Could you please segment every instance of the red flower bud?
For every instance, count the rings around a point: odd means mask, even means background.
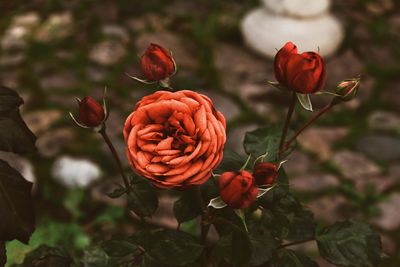
[[[260,186],[268,185],[269,186],[273,185],[276,182],[278,174],[278,168],[279,168],[276,164],[268,162],[262,162],[264,163],[259,163],[254,166],[253,172],[253,176],[257,185]]]
[[[324,87],[326,80],[326,67],[323,58],[318,53],[312,52],[307,52],[299,54],[296,46],[291,42],[287,42],[284,47],[279,50],[274,59],[274,66],[275,76],[279,83],[288,89],[297,92],[295,93],[307,94],[314,93],[320,90]]]
[[[355,78],[353,79],[348,79],[343,81],[339,83],[336,89],[336,93],[341,100],[344,101],[349,101],[353,99],[356,95],[361,82],[360,78]]]
[[[158,81],[163,80],[167,78],[172,75],[175,71],[175,64],[173,59],[170,53],[166,49],[161,46],[152,43],[148,47],[144,54],[142,55],[140,65],[141,63],[141,69],[143,73],[146,78],[152,81]]]
[[[225,172],[220,176],[218,181],[221,199],[230,207],[236,209],[241,209],[246,208],[252,204],[256,200],[258,193],[258,187],[255,185],[253,176],[249,172],[245,171],[240,171],[238,172]]]
[[[95,99],[89,96],[88,96],[84,98],[79,102],[79,122],[88,127],[96,127],[100,125],[104,121],[105,117],[105,112],[103,106],[98,103]]]

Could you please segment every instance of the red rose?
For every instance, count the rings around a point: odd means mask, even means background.
[[[85,126],[90,127],[96,127],[102,124],[105,118],[105,111],[102,105],[98,103],[95,99],[89,96],[85,96],[82,100],[79,101],[79,122]]]
[[[314,52],[307,52],[299,54],[296,46],[292,42],[287,42],[284,47],[279,50],[275,57],[274,64],[274,68],[276,79],[280,84],[297,93],[306,94],[314,93],[320,90],[324,87],[326,80],[326,67],[323,58],[318,54]]]
[[[159,45],[155,44],[150,44],[142,56],[140,61],[141,69],[143,73],[146,78],[152,81],[158,81],[163,80],[167,78],[172,75],[175,71],[175,64],[173,59],[170,53],[166,49]]]
[[[255,165],[253,171],[253,175],[255,179],[257,185],[262,186],[266,185],[270,186],[274,184],[276,181],[278,174],[278,167],[276,164],[267,162],[262,162],[264,163],[259,163]]]
[[[218,181],[220,194],[221,199],[230,207],[236,209],[241,209],[246,208],[252,204],[256,200],[259,190],[257,186],[255,185],[253,176],[249,172],[245,171],[241,171],[237,172],[225,172],[220,176]]]
[[[226,139],[226,124],[224,116],[214,108],[212,102],[208,97],[188,90],[174,92],[160,91],[142,98],[136,105],[135,109],[126,120],[124,128],[124,135],[127,146],[127,157],[133,169],[141,175],[152,181],[154,185],[163,188],[182,187],[188,185],[196,185],[203,184],[210,176],[212,171],[221,162],[223,155],[223,150]]]

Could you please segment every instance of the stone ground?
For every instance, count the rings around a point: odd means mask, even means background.
[[[0,157],[8,160],[28,178],[36,181],[35,190],[40,221],[50,220],[71,223],[80,227],[76,248],[88,244],[87,240],[109,233],[114,229],[112,221],[121,219],[122,231],[133,231],[120,211],[121,202],[109,200],[100,193],[112,187],[109,177],[117,177],[111,157],[98,136],[75,127],[68,116],[68,112],[76,110],[75,96],[93,95],[99,99],[106,85],[112,112],[108,121],[109,133],[120,153],[124,156],[124,145],[121,132],[123,121],[139,98],[157,89],[147,86],[141,86],[124,74],[139,75],[138,56],[151,41],[172,49],[180,70],[172,82],[175,88],[197,90],[209,95],[228,120],[228,147],[242,153],[241,141],[245,132],[266,124],[282,122],[289,96],[268,86],[266,81],[274,79],[271,60],[265,59],[246,48],[242,41],[238,26],[242,15],[259,3],[255,1],[200,1],[170,1],[167,6],[159,0],[143,1],[105,1],[99,4],[95,1],[58,1],[33,0],[28,4],[9,1],[0,4],[0,83],[17,90],[25,100],[23,115],[29,126],[38,137],[38,155],[19,157],[3,153]],[[363,81],[358,98],[336,109],[303,134],[298,141],[298,150],[291,155],[286,165],[294,189],[316,216],[321,223],[328,223],[354,216],[369,220],[382,234],[385,253],[391,256],[382,266],[395,266],[400,260],[400,127],[400,45],[400,5],[393,0],[353,1],[334,1],[333,12],[339,17],[346,28],[346,39],[337,54],[327,60],[329,90],[340,80],[362,74]],[[309,114],[297,109],[294,125],[299,127]],[[313,99],[315,107],[320,108],[327,100],[322,97]],[[310,245],[299,248],[313,253],[316,248]],[[68,166],[80,171],[79,175],[69,174]],[[82,189],[90,183],[95,184],[88,189]],[[329,265],[321,260],[321,267]],[[111,204],[116,208],[105,208]]]

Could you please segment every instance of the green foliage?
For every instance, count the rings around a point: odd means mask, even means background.
[[[290,250],[283,250],[279,252],[279,257],[277,261],[276,266],[283,267],[318,267],[318,264],[310,259],[310,258],[301,253]]]
[[[252,157],[256,158],[262,155],[266,155],[265,161],[273,162],[278,161],[278,153],[281,135],[282,135],[282,128],[275,126],[274,127],[262,128],[246,133],[243,145],[247,154],[252,155]],[[288,155],[293,149],[295,144],[293,143],[288,149],[282,156],[284,157]],[[290,130],[288,136],[292,136]]]
[[[277,248],[279,243],[273,236],[271,232],[267,228],[265,224],[259,223],[255,228],[250,230],[250,238],[252,246],[252,254],[250,264],[253,266],[259,266],[271,260],[273,256],[275,251]]]
[[[64,249],[59,247],[51,247],[44,245],[42,245],[36,249],[28,254],[25,259],[21,267],[48,267],[52,266],[63,267],[68,267],[72,264],[72,259]]]
[[[127,192],[128,196],[128,209],[134,212],[138,215],[142,217],[148,217],[152,215],[156,211],[158,207],[158,198],[157,193],[155,189],[148,180],[138,176],[136,176],[131,179],[132,181],[132,186],[131,191]]]
[[[216,170],[215,173],[220,174],[227,171],[236,171],[240,169],[244,164],[246,162],[246,158],[244,156],[240,155],[233,151],[228,149],[227,148],[224,152],[224,156],[222,161],[221,163]]]
[[[362,222],[351,220],[350,221],[338,222],[331,226],[323,228],[318,234],[316,238],[318,246],[321,256],[330,262],[336,265],[348,267],[377,267],[381,259],[381,241],[378,233],[377,233],[368,225]]]
[[[189,190],[185,191],[180,194],[180,198],[176,201],[175,201],[173,209],[175,217],[179,223],[185,222],[193,219],[197,217],[202,214],[202,209],[197,198],[196,194],[197,193],[192,190]]]
[[[17,239],[23,243],[27,243],[34,229],[34,218],[31,195],[32,183],[27,181],[15,170],[7,163],[4,161],[0,160],[0,236],[0,240],[7,241]]]
[[[164,230],[154,230],[141,232],[134,237],[135,242],[143,248],[145,252],[144,258],[144,262],[153,263],[164,264],[168,266],[185,266],[194,262],[199,258],[202,253],[204,248],[195,237],[189,234],[182,232],[163,229]]]
[[[5,242],[1,241],[0,244],[0,266],[4,266],[6,262],[7,256],[6,258],[6,253]]]

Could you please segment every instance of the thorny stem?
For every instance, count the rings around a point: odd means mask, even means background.
[[[316,121],[316,120],[331,109],[336,103],[333,100],[331,103],[326,106],[322,109],[314,116],[301,128],[288,140],[282,148],[281,153],[282,153],[288,149],[289,147],[303,131]]]
[[[124,183],[128,193],[129,192],[131,188],[130,189],[130,185],[129,181],[124,172],[121,161],[115,148],[108,136],[106,132],[106,127],[104,124],[104,126],[99,132],[108,146],[117,164],[119,170],[124,182]]]
[[[311,238],[303,240],[293,242],[285,244],[280,245],[278,248],[279,249],[285,248],[287,247],[296,245],[312,241],[316,240],[315,239],[315,237],[311,237]]]
[[[201,239],[201,243],[205,246],[206,244],[208,232],[210,228],[210,226],[206,221],[208,217],[208,210],[206,204],[203,199],[201,191],[200,186],[195,187],[197,197],[202,210],[201,222],[200,223],[201,231],[200,235]],[[202,266],[206,267],[207,265],[207,255],[203,252],[202,259]]]
[[[297,93],[293,92],[291,102],[288,111],[285,123],[283,129],[278,152],[278,157],[280,158],[283,151],[283,146],[284,148],[285,141],[289,127],[290,122],[297,102],[296,99],[296,94]]]

